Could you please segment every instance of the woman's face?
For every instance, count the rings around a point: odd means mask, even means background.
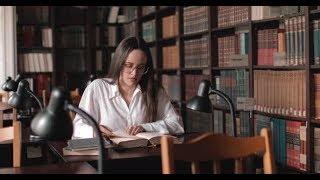
[[[139,49],[135,49],[129,54],[123,66],[122,67],[120,74],[120,80],[128,86],[130,87],[135,86],[138,84],[142,76],[146,73],[148,69],[146,65],[147,63],[147,57],[145,53],[141,50]]]

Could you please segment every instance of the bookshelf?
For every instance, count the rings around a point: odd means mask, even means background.
[[[18,73],[24,76],[28,80],[30,84],[30,88],[34,91],[36,95],[41,96],[42,90],[50,91],[52,83],[54,83],[55,79],[54,72],[54,50],[53,39],[54,37],[52,32],[53,30],[53,20],[52,22],[53,13],[50,7],[46,6],[17,6],[17,15],[18,19],[17,24],[17,55],[18,59],[17,63],[18,67]],[[24,15],[28,13],[28,16]]]
[[[190,115],[185,106],[188,99],[195,94],[201,79],[209,79],[217,89],[222,90],[231,97],[235,105],[236,97],[241,96],[255,98],[260,104],[255,104],[255,109],[251,111],[236,110],[238,127],[242,136],[254,135],[261,127],[269,127],[273,132],[277,164],[283,169],[309,173],[320,172],[320,151],[319,147],[320,137],[320,104],[319,85],[320,87],[319,45],[320,11],[318,6],[278,6],[264,10],[257,6],[226,6],[186,7],[180,6],[158,7],[143,7],[139,6],[137,19],[139,36],[149,39],[149,44],[154,58],[155,78],[162,82],[173,100],[173,104],[183,117],[186,130],[192,126],[202,131],[228,132],[228,109],[216,98],[212,98],[215,108],[213,116],[202,114]],[[173,15],[177,17],[177,33],[168,37],[163,37],[174,25],[166,24],[163,29],[163,20]],[[190,123],[188,117],[195,121],[211,118],[211,121],[203,121],[204,125]],[[177,49],[170,52],[168,48],[176,45]],[[167,54],[174,55],[171,59]],[[150,26],[148,22],[155,23]]]
[[[84,89],[90,74],[95,74],[99,77],[103,77],[107,73],[112,54],[122,37],[122,24],[118,20],[122,12],[119,7],[116,12],[111,13],[111,8],[120,6],[80,6],[17,6],[17,14],[18,20],[17,25],[18,73],[22,74],[27,77],[37,95],[41,97],[41,90],[45,89],[48,93],[47,98],[53,86],[62,86],[69,90],[73,90],[79,87],[81,94]],[[112,14],[114,23],[107,18]]]

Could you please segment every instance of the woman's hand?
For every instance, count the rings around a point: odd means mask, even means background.
[[[142,126],[138,125],[136,126],[131,126],[126,129],[126,132],[130,135],[135,135],[139,133],[144,131],[144,128]]]
[[[103,125],[99,125],[99,128],[103,136],[106,137],[110,138],[114,136],[116,136],[111,132],[113,131],[109,128]]]

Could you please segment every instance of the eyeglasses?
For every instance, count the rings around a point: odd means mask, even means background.
[[[150,67],[146,67],[146,65],[140,65],[135,67],[131,64],[123,64],[123,71],[126,73],[130,74],[136,69],[137,74],[146,74],[148,72],[149,68]]]

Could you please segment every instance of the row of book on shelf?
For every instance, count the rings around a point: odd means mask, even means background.
[[[175,45],[171,46],[167,46],[162,48],[162,51],[163,69],[178,68],[180,67],[180,56],[179,49],[178,45]]]
[[[255,103],[254,110],[269,113],[295,117],[306,117],[306,98],[304,94],[306,93],[305,70],[286,71],[256,70],[254,70],[254,95]],[[229,96],[235,105],[237,102],[237,97],[249,97],[249,80],[248,71],[239,69],[241,70],[222,70],[219,76],[215,76],[216,89],[221,90]],[[180,76],[174,75],[162,75],[162,83],[165,88],[172,99],[179,101],[181,100],[180,87]],[[196,94],[200,82],[204,79],[211,79],[206,75],[195,75],[188,74],[184,75],[185,81],[185,99],[187,100]],[[320,107],[318,99],[319,95],[319,75],[315,73],[315,118],[319,120],[320,114]],[[213,103],[222,106],[226,106],[225,102],[217,97]]]
[[[231,67],[242,66],[248,66],[248,62],[249,42],[249,31],[250,30],[246,29],[240,30],[240,29],[236,31],[234,35],[229,36],[221,37],[218,38],[218,66],[221,67],[228,67],[233,66]]]
[[[252,20],[257,20],[266,19],[284,16],[292,14],[304,13],[304,10],[302,6],[251,6],[251,16]]]
[[[320,49],[319,51],[320,47],[320,20],[314,20],[312,21],[313,27],[313,38],[314,46],[313,44],[314,56],[314,63],[315,65],[319,65],[320,63]]]
[[[209,57],[208,53],[209,49],[208,44],[208,36],[203,36],[203,37],[199,39],[195,39],[187,40],[184,43],[184,53],[185,51],[184,60],[185,58],[183,67],[187,68],[208,67],[209,65]],[[167,69],[175,69],[180,67],[180,59],[179,46],[177,43],[172,45],[164,46],[161,48],[162,58],[162,68]],[[153,64],[156,69],[159,65],[156,63],[157,59],[156,52],[156,48],[151,46],[150,51],[153,58],[154,64]]]
[[[236,24],[239,24],[250,21],[249,20],[249,6],[218,6],[218,27],[232,26]]]
[[[305,11],[304,10],[302,6],[251,6],[251,12],[249,10],[249,6],[218,6],[218,27],[235,26],[233,25],[245,23],[249,21],[249,14],[251,13],[251,20],[255,21],[256,20],[275,18],[292,14],[302,13]]]
[[[25,78],[29,83],[30,90],[35,93],[38,97],[42,97],[42,92],[44,89],[46,93],[46,97],[50,97],[51,87],[52,89],[51,84],[52,79],[51,75],[47,74],[36,74],[30,77],[27,77]]]
[[[179,26],[178,15],[176,14],[168,16],[162,18],[162,38],[167,39],[165,38],[175,37],[179,34],[179,30],[178,29]]]
[[[305,16],[297,16],[290,18],[284,20],[284,23],[279,25],[279,28],[258,30],[257,32],[258,54],[258,65],[273,65],[278,66],[301,65],[305,65],[305,45],[304,41],[305,23]]]
[[[189,6],[183,8],[183,29],[184,34],[190,34],[203,31],[208,30],[208,10],[209,10],[208,6]]]
[[[250,123],[250,113],[242,110],[236,118],[235,128],[230,114],[222,110],[213,109],[213,116],[209,113],[201,113],[187,110],[186,132],[206,132],[211,131],[215,133],[224,133],[233,136],[233,129],[236,128],[238,137],[245,137],[253,135],[259,135],[262,128],[267,128],[271,130],[272,145],[276,162],[284,166],[288,166],[302,170],[306,170],[306,163],[307,159],[306,148],[307,147],[306,140],[306,122],[298,121],[293,121],[285,119],[275,118],[257,114],[253,114],[253,124]],[[315,149],[315,153],[319,156],[319,146],[317,146],[318,150]],[[315,132],[315,137],[319,138],[319,130],[317,136]]]
[[[185,62],[184,67],[187,68],[207,67],[209,67],[209,56],[208,51],[209,53],[208,40],[209,40],[207,35],[205,35],[198,39],[193,39],[184,41],[184,56]]]
[[[254,70],[254,90],[255,106],[255,110],[264,112],[288,116],[301,117],[305,117],[306,115],[306,74],[304,70],[288,71]]]
[[[69,26],[65,27],[60,27],[56,32],[56,43],[57,45],[55,46],[62,48],[81,48],[87,46],[85,45],[86,41],[86,31],[84,27],[85,26]]]
[[[183,8],[183,34],[190,34],[194,33],[201,32],[208,30],[208,6],[189,6]],[[218,27],[232,26],[238,24],[244,23],[249,21],[249,6],[218,6],[217,11],[218,23]],[[252,20],[266,19],[268,18],[279,17],[285,15],[303,12],[303,8],[298,6],[292,6],[294,7],[286,6],[252,6],[251,13]],[[175,15],[173,15],[162,18],[162,26],[164,34],[168,31],[173,31],[170,29],[178,29],[178,24]],[[155,25],[154,20],[150,20],[152,21],[145,22],[142,28],[146,35],[148,40],[150,35],[150,41],[154,41],[155,31]],[[169,30],[165,30],[164,26],[165,27],[169,27]],[[170,17],[169,23],[165,23]],[[166,36],[163,36],[164,39]]]
[[[151,42],[156,40],[156,24],[155,19],[145,22],[143,22],[142,27],[142,35],[143,39],[147,42]]]
[[[237,97],[249,97],[249,72],[243,69],[237,70],[221,70],[220,75],[215,76],[215,88],[223,92],[231,98],[233,104],[237,104]],[[182,100],[180,89],[181,91],[181,77],[177,75],[165,75],[165,73],[162,77],[162,84],[171,98],[176,101],[180,101]],[[200,75],[184,74],[185,82],[185,100],[188,100],[196,94],[198,90],[200,82],[205,79],[210,81],[210,76],[206,75]],[[217,97],[212,99],[212,103],[221,107],[227,107],[227,105],[223,99]]]
[[[306,153],[307,149],[306,138],[306,122],[295,121],[291,121],[286,119],[272,118],[266,116],[255,114],[254,117],[254,123],[255,135],[259,134],[261,129],[265,127],[271,129],[272,135],[272,139],[274,151],[275,159],[279,164],[289,166],[298,169],[302,170],[306,170],[307,159],[307,155]]]
[[[305,65],[304,48],[304,25],[304,17],[301,16],[290,18],[285,20],[285,24],[287,24],[284,29],[266,29],[257,31],[257,46],[258,44],[257,63],[259,65],[273,65],[278,66],[301,65]],[[248,35],[248,30],[243,30],[241,31],[236,31],[235,35],[222,37],[218,37],[218,53],[219,67],[225,67],[248,66],[248,48],[249,44]],[[184,42],[185,62],[185,67],[208,67],[208,40],[207,36],[203,36],[202,38],[198,39],[187,40]],[[162,66],[172,68],[177,68],[166,63]],[[167,57],[164,52],[163,57]],[[163,61],[167,63],[167,60]]]
[[[315,105],[314,109],[315,107],[315,120],[318,121],[320,120],[320,74],[318,73],[317,73],[313,75],[314,77],[314,93]]]
[[[218,110],[213,108],[213,113],[202,113],[195,111],[191,111],[187,110],[186,123],[186,132],[205,132],[224,133],[231,136],[234,136],[233,131],[235,127],[236,129],[236,136],[241,137],[246,137],[251,136],[252,132],[250,123],[249,112],[241,111],[238,116],[237,114],[235,121],[236,120],[234,125],[230,113],[227,113],[222,110]]]
[[[70,50],[64,51],[66,50],[59,51],[59,53],[56,53],[56,59],[60,60],[55,63],[57,63],[57,67],[63,68],[65,72],[85,72],[86,70],[86,53],[85,51],[80,49],[75,49],[77,50]],[[59,68],[58,70],[60,70]]]
[[[45,24],[49,22],[49,6],[22,6],[24,7],[17,6],[17,14],[18,14],[17,18],[19,22],[34,23],[41,23]],[[28,14],[28,16],[24,16],[23,14]]]
[[[52,72],[53,70],[53,64],[52,53],[24,53],[22,54],[18,54],[18,63],[19,71],[22,72]]]
[[[319,127],[315,127],[314,130],[314,137],[313,141],[314,147],[314,170],[316,173],[320,173],[320,129]]]
[[[36,47],[51,47],[53,46],[52,41],[52,28],[46,27],[40,29],[33,26],[18,26],[17,29],[17,42],[19,47],[29,48]]]
[[[219,75],[215,76],[215,85],[216,89],[221,91],[225,93],[225,94],[229,96],[233,104],[236,105],[237,103],[237,97],[249,97],[249,72],[244,69],[238,69],[236,70],[222,70]],[[219,96],[215,96],[217,97],[211,102],[214,104],[223,107],[228,107],[226,102],[221,98]]]
[[[121,39],[121,32],[122,34],[121,28],[120,28],[117,26],[107,26],[102,28],[100,27],[96,27],[96,47],[106,46],[110,47],[114,47],[118,45],[118,44]],[[101,33],[102,31],[102,35]]]

